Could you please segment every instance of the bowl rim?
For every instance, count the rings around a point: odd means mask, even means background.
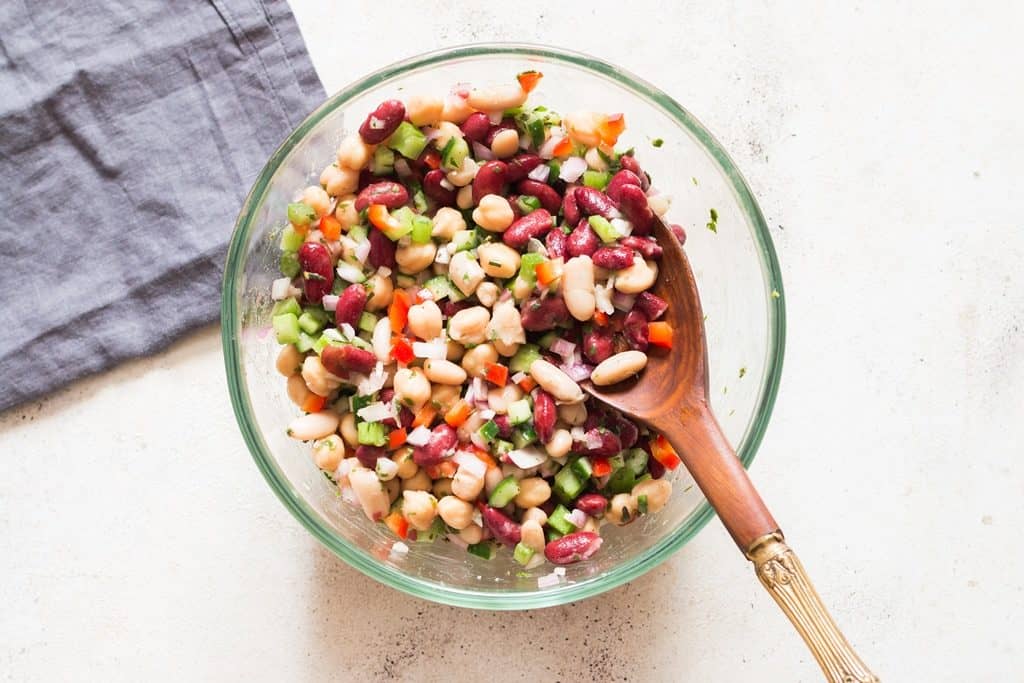
[[[257,427],[247,418],[252,412],[238,345],[239,321],[236,299],[253,219],[269,183],[287,155],[323,118],[360,92],[406,72],[457,59],[501,55],[542,58],[593,71],[650,102],[692,133],[722,169],[740,206],[752,227],[768,298],[768,350],[758,406],[744,441],[736,451],[744,467],[749,467],[762,440],[777,397],[783,362],[785,339],[785,300],[780,268],[767,223],[742,174],[720,144],[698,120],[666,93],[626,70],[589,55],[536,44],[505,42],[467,44],[421,54],[388,65],[343,87],[304,119],[276,150],[261,171],[241,209],[229,243],[223,280],[221,313],[222,341],[229,389],[233,410],[248,450],[273,491],[298,521],[320,542],[348,564],[373,579],[412,596],[447,605],[494,610],[512,610],[554,606],[594,596],[633,580],[662,563],[691,539],[716,515],[706,499],[682,525],[643,553],[607,573],[551,591],[478,592],[417,578],[381,563],[366,552],[347,543],[326,526],[277,466]]]

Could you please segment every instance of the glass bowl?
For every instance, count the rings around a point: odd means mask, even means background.
[[[767,425],[777,391],[783,353],[784,309],[778,263],[764,218],[739,171],[713,136],[673,99],[645,81],[613,65],[585,55],[532,45],[490,44],[455,48],[411,58],[366,76],[329,98],[284,141],[262,170],[241,211],[229,248],[223,285],[222,334],[229,388],[237,420],[253,458],[279,499],[316,538],[346,562],[374,579],[411,595],[451,605],[492,609],[519,609],[555,605],[596,595],[642,575],[670,556],[698,532],[715,513],[681,467],[670,502],[663,510],[625,527],[603,526],[604,546],[591,560],[569,566],[560,584],[540,589],[537,578],[552,571],[550,564],[525,572],[504,552],[487,562],[448,542],[412,543],[406,556],[388,552],[395,539],[383,525],[370,523],[357,508],[347,505],[312,462],[309,446],[287,438],[284,428],[298,413],[285,394],[285,381],[273,368],[278,347],[270,328],[270,283],[279,276],[277,240],[286,206],[304,186],[317,183],[321,168],[332,162],[342,134],[355,129],[379,101],[422,93],[447,93],[453,84],[509,82],[521,70],[539,69],[545,76],[530,100],[564,112],[580,109],[624,113],[628,124],[619,146],[635,147],[638,160],[653,178],[656,187],[675,198],[668,219],[687,228],[686,248],[697,277],[707,321],[712,403],[716,414],[745,466],[749,466]],[[707,228],[711,208],[717,211],[717,233]],[[664,140],[659,149],[651,145],[654,137]]]

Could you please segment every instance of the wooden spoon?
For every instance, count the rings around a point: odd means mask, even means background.
[[[638,378],[599,388],[588,381],[582,385],[586,392],[664,435],[676,451],[744,555],[754,563],[757,576],[800,633],[830,681],[845,683],[878,681],[852,649],[825,608],[798,559],[785,542],[781,530],[754,487],[740,461],[722,431],[710,407],[707,351],[702,310],[695,280],[682,246],[659,219],[652,233],[664,249],[659,278],[652,291],[670,303],[664,318],[674,330],[671,350],[651,347],[646,368]]]

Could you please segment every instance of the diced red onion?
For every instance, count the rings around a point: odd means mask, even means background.
[[[540,182],[547,182],[551,170],[549,166],[545,164],[541,164],[532,169],[528,174],[528,178]]]
[[[355,505],[358,504],[358,499],[355,494],[353,489],[349,486],[341,488],[341,497],[344,502],[351,505]]]
[[[589,379],[592,371],[591,366],[581,363],[570,365],[562,365],[561,368],[570,378],[577,382]]]
[[[457,451],[452,459],[459,465],[460,469],[464,469],[466,473],[474,477],[485,477],[487,466],[484,462],[474,455],[466,451]]]
[[[554,155],[554,148],[564,139],[564,135],[556,134],[552,134],[543,144],[538,151],[539,156],[544,159],[552,159]]]
[[[570,433],[572,437],[575,441],[582,441],[584,438],[586,433],[583,427],[579,426],[575,426],[571,428]]]
[[[417,292],[417,296],[422,300],[434,300],[434,293],[430,289],[426,288],[422,288]]]
[[[478,411],[481,418],[485,420],[489,420],[493,418],[496,414],[494,410],[489,408]]]
[[[355,258],[361,263],[365,263],[371,251],[371,245],[369,240],[364,240],[357,243],[354,252]]]
[[[448,249],[442,246],[437,249],[435,257],[435,262],[439,264],[449,264],[452,256]]]
[[[358,382],[357,387],[357,394],[361,396],[367,396],[377,392],[383,387],[387,380],[387,374],[384,370],[383,363],[378,361],[374,369],[368,377]],[[390,337],[390,331],[388,331],[388,337]]]
[[[538,588],[543,589],[559,585],[561,578],[556,574],[552,573],[538,577],[537,582]]]
[[[455,186],[445,177],[439,183],[444,189],[449,190],[454,190]]]
[[[408,545],[401,541],[396,541],[391,547],[390,555],[396,557],[400,557],[408,554],[409,550]]]
[[[406,442],[410,445],[415,446],[423,446],[427,444],[431,437],[431,430],[423,425],[420,425],[407,434]]]
[[[424,127],[422,131],[428,143],[432,142],[440,136],[441,132],[438,128],[432,127]]]
[[[572,510],[572,512],[566,515],[566,519],[579,529],[585,525],[587,520],[587,514],[577,508]]]
[[[338,301],[340,297],[336,295],[324,295],[322,299],[322,305],[325,311],[331,312],[336,311]]]
[[[588,449],[595,449],[601,447],[603,444],[603,439],[601,435],[595,431],[585,432],[583,441]]]
[[[484,383],[484,380],[480,377],[473,377],[472,388],[476,402],[480,402],[481,398],[486,402],[488,392]]]
[[[271,289],[272,299],[275,301],[280,301],[289,298],[292,287],[290,278],[282,277],[273,281]]]
[[[511,376],[511,380],[514,384],[518,384],[527,378],[527,374],[523,372],[517,372]]]
[[[447,539],[454,545],[464,550],[468,548],[467,542],[461,538],[458,534],[452,533],[447,534]]]
[[[365,279],[361,268],[355,265],[343,261],[339,261],[336,268],[336,272],[341,279],[351,283],[361,282]]]
[[[447,353],[447,344],[442,342],[440,344],[435,341],[430,342],[413,342],[412,347],[414,356],[418,358],[441,360],[445,360]]]
[[[530,146],[531,142],[530,136],[526,135],[520,135],[519,148],[523,150],[527,150]]]
[[[489,445],[482,435],[480,434],[478,430],[474,430],[471,434],[470,439],[473,444],[479,448],[486,451],[489,447]]]
[[[491,149],[479,142],[475,141],[472,144],[474,155],[477,159],[492,160],[496,158]]]
[[[568,362],[571,361],[573,352],[576,348],[576,344],[562,338],[557,338],[551,345],[549,350],[554,353],[560,356]]]
[[[355,463],[358,462],[355,458],[345,458],[340,463],[335,472],[338,478],[346,476],[350,473]]]
[[[632,310],[636,299],[636,295],[624,293],[614,289],[612,296],[612,302],[615,308],[618,310],[626,312]]]
[[[615,310],[613,302],[613,293],[614,291],[611,279],[607,285],[597,285],[595,288],[595,302],[597,310],[609,315],[613,314]]]
[[[394,163],[394,168],[397,175],[402,179],[410,177],[412,173],[407,161],[403,158],[397,158]]]
[[[538,448],[531,446],[524,447],[526,448],[513,450],[508,453],[509,460],[518,467],[525,470],[539,466],[548,460],[548,456]]]
[[[564,567],[558,566],[560,567],[555,567],[553,571],[554,574],[560,577],[564,577],[566,574],[566,568]]]
[[[562,163],[559,174],[559,178],[570,183],[576,182],[588,167],[587,162],[581,157],[569,157]]]
[[[547,257],[548,253],[544,244],[537,238],[532,237],[528,239],[527,251],[530,253],[537,253]]]
[[[355,338],[357,336],[355,331],[353,327],[348,323],[343,323],[340,327],[341,332],[346,338],[351,339]]]
[[[380,422],[397,416],[393,404],[387,404],[379,401],[370,404],[357,411],[357,416],[364,421],[369,422]]]
[[[488,117],[491,124],[497,126],[502,122],[503,116],[503,111],[498,111],[488,113]]]

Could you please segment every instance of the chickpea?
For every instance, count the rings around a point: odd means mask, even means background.
[[[462,359],[461,365],[470,377],[481,377],[485,374],[487,366],[498,361],[498,352],[492,344],[486,343],[474,347],[466,351]]]
[[[329,372],[323,365],[318,356],[314,355],[304,358],[302,369],[302,376],[306,383],[309,390],[318,395],[325,397],[329,395],[339,387],[341,383],[341,379]]]
[[[375,146],[367,145],[358,133],[350,134],[341,142],[337,151],[337,161],[339,167],[351,169],[358,171],[367,165],[374,152]]]
[[[658,216],[664,216],[668,211],[671,205],[671,196],[666,194],[660,194],[656,195],[648,196],[648,204],[651,210]]]
[[[452,94],[445,98],[442,114],[443,119],[457,124],[461,124],[473,113],[473,109],[469,106],[465,98]]]
[[[580,530],[589,532],[594,533],[598,533],[601,525],[601,520],[588,516],[583,526]]]
[[[481,198],[478,206],[473,212],[473,221],[482,228],[491,232],[503,232],[515,221],[515,215],[507,199],[498,195],[489,194]]]
[[[423,244],[413,243],[398,246],[395,257],[399,270],[404,274],[414,275],[422,271],[432,264],[437,252],[437,245],[431,241]]]
[[[330,198],[325,190],[321,186],[314,185],[306,188],[302,193],[301,201],[311,207],[315,212],[318,217],[324,216],[328,211],[330,207]]]
[[[388,496],[389,506],[396,501],[401,491],[401,481],[397,479],[393,478],[383,482],[383,486]]]
[[[499,414],[506,414],[508,410],[508,406],[513,402],[522,399],[523,393],[519,386],[512,384],[508,384],[503,387],[496,387],[490,390],[488,394],[488,405],[490,409]]]
[[[631,522],[637,517],[637,501],[629,494],[625,493],[621,493],[614,496],[610,501],[607,509],[605,513],[605,519],[615,525],[622,526]]]
[[[485,489],[488,495],[492,494],[496,487],[502,480],[506,476],[502,470],[496,467],[494,468],[489,468],[486,473],[484,479]]]
[[[483,537],[483,530],[481,526],[476,524],[470,524],[459,532],[459,538],[469,545],[479,543]]]
[[[631,266],[619,271],[615,281],[615,289],[626,294],[637,294],[650,288],[657,278],[658,268],[657,264],[653,261],[636,258]]]
[[[431,395],[431,385],[421,368],[401,368],[396,372],[394,381],[395,397],[400,403],[409,407],[415,411],[424,405]]]
[[[467,186],[460,188],[456,196],[456,206],[460,209],[465,210],[473,207],[473,194],[471,185],[467,185]]]
[[[301,375],[294,375],[288,378],[286,389],[289,399],[297,406],[301,407],[312,393],[307,386],[305,381]]]
[[[341,225],[342,229],[346,231],[359,223],[359,216],[354,206],[355,202],[355,196],[350,194],[339,198],[335,211],[335,217]]]
[[[432,385],[431,404],[442,413],[447,412],[455,403],[459,399],[461,392],[461,386],[438,384]]]
[[[667,502],[672,492],[672,483],[664,479],[650,479],[639,483],[634,486],[631,493],[631,497],[639,509],[640,496],[646,496],[646,511],[649,513],[655,513],[661,510]]]
[[[447,180],[456,187],[462,187],[469,186],[475,177],[479,169],[478,165],[470,156],[466,156],[462,161],[459,168],[453,171],[449,171],[446,175]]]
[[[567,455],[571,448],[573,439],[569,431],[564,429],[556,429],[553,433],[551,438],[545,446],[548,455],[553,458],[561,458]]]
[[[500,355],[508,357],[514,356],[517,351],[518,351],[520,344],[516,343],[506,343],[497,338],[493,343]]]
[[[432,491],[434,496],[439,499],[451,495],[451,488],[452,478],[441,478],[434,481]]]
[[[438,513],[444,522],[450,527],[457,530],[465,529],[473,523],[473,505],[453,495],[448,495],[439,499],[437,506]]]
[[[321,469],[330,472],[336,470],[344,456],[345,452],[344,446],[341,438],[334,434],[328,436],[315,442],[313,446],[313,456],[315,464]]]
[[[376,273],[369,278],[366,286],[370,293],[366,303],[366,309],[370,311],[375,311],[384,309],[391,303],[393,296],[394,286],[391,278]]]
[[[487,330],[490,319],[490,311],[482,306],[475,306],[457,312],[449,321],[448,332],[450,338],[464,345],[482,344],[487,338]]]
[[[588,413],[584,403],[577,404],[567,404],[559,405],[557,408],[559,418],[569,425],[574,426],[582,426],[586,421]]]
[[[485,277],[485,273],[476,260],[466,250],[454,254],[449,265],[449,276],[451,280],[460,291],[467,296],[472,295]]]
[[[373,471],[362,467],[354,467],[348,476],[352,488],[367,518],[374,521],[378,521],[386,515],[390,506],[388,495],[383,486]]]
[[[591,147],[585,153],[584,158],[589,168],[595,171],[608,171],[609,166],[596,147]]]
[[[300,373],[303,362],[303,355],[293,344],[287,344],[282,347],[278,355],[276,362],[276,368],[279,373],[286,377],[290,377]]]
[[[509,300],[500,301],[494,305],[486,332],[487,338],[495,340],[495,346],[502,355],[513,355],[507,350],[507,345],[520,344],[526,341],[525,331],[522,325],[521,315],[513,301]],[[500,340],[502,345],[497,344]]]
[[[476,500],[484,486],[484,478],[478,476],[467,472],[465,468],[460,468],[456,472],[452,480],[452,493],[465,501],[472,502]]]
[[[437,514],[437,502],[433,495],[425,491],[407,490],[403,492],[402,514],[416,530],[424,531],[429,529]]]
[[[413,458],[414,451],[412,447],[405,446],[395,451],[392,456],[392,460],[397,464],[398,468],[396,475],[398,478],[404,480],[409,479],[417,473],[419,469]]]
[[[484,272],[490,277],[503,279],[511,277],[518,271],[521,259],[520,254],[514,249],[500,242],[493,242],[480,245],[477,250],[477,258]],[[474,211],[474,218],[476,213],[480,208]],[[488,195],[484,200],[494,195]]]
[[[447,343],[446,359],[453,362],[459,362],[462,358],[465,352],[465,348],[459,343],[449,340]]]
[[[516,505],[525,509],[539,506],[548,500],[551,495],[551,490],[550,486],[546,480],[540,477],[529,477],[519,481],[520,490],[515,499]]]
[[[402,480],[402,487],[404,491],[429,491],[432,486],[432,481],[427,473],[421,467],[413,476],[406,479]]]
[[[482,282],[476,289],[476,295],[480,303],[488,308],[492,307],[497,300],[499,294],[499,290],[496,284],[492,282]]]
[[[345,442],[353,449],[358,448],[358,435],[355,416],[353,413],[347,413],[342,416],[340,424],[340,432]]]
[[[354,193],[358,189],[359,171],[349,168],[340,168],[334,164],[325,168],[320,177],[320,183],[329,195],[337,197]]]
[[[481,88],[473,88],[466,99],[467,104],[475,110],[487,112],[497,112],[515,108],[524,104],[527,98],[527,94],[518,83]]]
[[[542,509],[538,507],[532,507],[525,510],[521,516],[521,520],[524,524],[529,521],[535,521],[541,526],[547,523],[548,517],[547,513]]]
[[[450,207],[443,207],[438,209],[433,219],[432,236],[442,239],[446,241],[450,241],[456,232],[466,230],[466,223],[461,213],[455,209]]]
[[[441,310],[433,300],[428,300],[411,306],[408,311],[408,328],[414,334],[424,340],[432,340],[440,335],[443,327]]]
[[[413,95],[406,101],[406,113],[412,124],[418,127],[430,125],[435,126],[441,122],[444,108],[444,102],[442,98],[433,96]]]
[[[461,386],[467,380],[467,373],[462,367],[450,361],[433,359],[426,359],[423,365],[423,369],[426,376],[432,383],[457,386]]]
[[[519,151],[520,139],[518,131],[514,129],[505,129],[496,134],[493,139],[491,145],[491,152],[499,159],[505,159],[513,156]]]
[[[531,520],[522,522],[521,529],[521,543],[537,552],[543,552],[545,544],[545,538],[541,524],[534,520]]]
[[[516,301],[523,301],[533,292],[534,286],[522,278],[516,276],[511,289],[513,297]]]

